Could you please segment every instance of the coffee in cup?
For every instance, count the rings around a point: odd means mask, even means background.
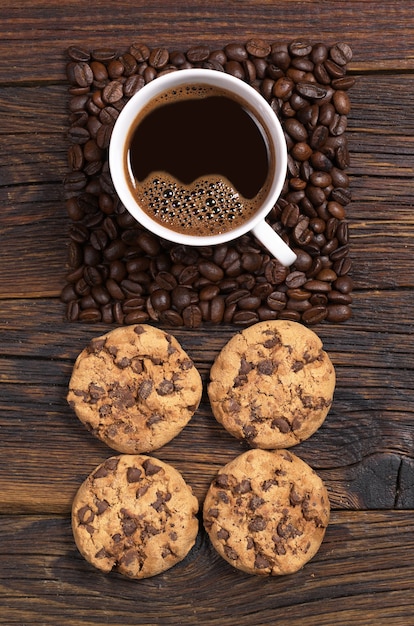
[[[179,243],[202,246],[228,241],[250,231],[286,266],[295,261],[295,255],[264,219],[278,198],[286,175],[287,151],[283,132],[276,116],[263,97],[240,79],[214,70],[190,69],[175,71],[158,78],[145,86],[127,103],[116,122],[111,139],[109,161],[114,184],[120,199],[141,224],[161,237]]]

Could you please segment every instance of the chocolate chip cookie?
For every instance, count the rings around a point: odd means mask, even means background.
[[[212,366],[208,393],[214,417],[234,436],[244,440],[252,447],[270,449],[290,447],[310,437],[322,424],[332,404],[335,385],[335,371],[329,356],[322,348],[322,342],[315,332],[297,322],[277,320],[257,323],[237,334],[225,345]]]
[[[94,470],[80,487],[74,499],[72,509],[72,527],[76,545],[85,559],[97,568],[107,573],[113,570],[132,578],[146,578],[165,571],[184,559],[194,544],[198,530],[198,501],[180,473],[172,466],[152,457],[143,455],[119,455],[108,459]]]
[[[202,391],[201,376],[190,358],[172,335],[149,325],[133,325],[116,329],[91,341],[88,347],[81,352],[75,363],[69,385],[67,399],[77,416],[92,433],[116,451],[132,454],[152,451],[164,445],[179,433],[189,421],[200,402]]]
[[[240,455],[221,469],[209,487],[203,508],[204,525],[212,543],[219,554],[234,567],[250,574],[269,575],[280,575],[294,573],[313,557],[319,549],[329,521],[330,507],[327,491],[320,477],[303,461],[287,450],[271,450],[252,449]]]

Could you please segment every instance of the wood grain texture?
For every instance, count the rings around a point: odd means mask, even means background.
[[[3,549],[0,576],[0,592],[8,599],[1,614],[8,624],[76,624],[149,625],[210,624],[216,625],[249,623],[262,626],[280,623],[296,626],[330,626],[334,623],[344,626],[357,623],[372,626],[393,624],[404,626],[411,623],[411,588],[414,572],[411,554],[414,547],[413,518],[409,512],[337,512],[333,516],[320,552],[302,570],[293,576],[266,578],[237,573],[213,551],[205,534],[200,532],[198,541],[186,559],[160,577],[135,582],[124,579],[117,574],[103,575],[95,572],[81,557],[74,546],[68,519],[64,517],[4,517],[0,532],[0,538]]]
[[[413,2],[392,1],[385,3],[357,0],[330,2],[256,0],[184,3],[95,0],[90,2],[42,0],[21,4],[3,0],[0,9],[0,427],[0,623],[9,626],[43,625],[90,626],[98,624],[148,626],[163,625],[286,626],[414,625],[414,521],[414,221],[413,217],[414,133],[414,32],[411,26]],[[219,559],[201,529],[196,545],[183,563],[162,575],[139,582],[97,572],[82,559],[73,542],[69,515],[73,495],[87,474],[113,452],[84,429],[64,400],[74,359],[91,338],[109,330],[100,324],[67,323],[59,295],[64,282],[68,223],[61,184],[67,169],[67,86],[65,78],[66,48],[73,43],[86,48],[111,47],[124,51],[134,40],[183,50],[202,41],[216,48],[230,41],[245,40],[253,36],[273,40],[347,41],[355,51],[349,70],[358,79],[351,92],[352,107],[347,130],[351,159],[352,202],[347,208],[351,236],[354,288],[353,317],[344,324],[321,324],[315,327],[334,363],[338,380],[332,409],[320,431],[294,449],[327,482],[333,515],[320,551],[298,575],[266,580],[241,574]],[[209,484],[219,467],[245,449],[213,419],[205,392],[199,410],[184,431],[155,455],[180,469],[201,503]],[[206,386],[213,359],[238,327],[224,326],[204,330],[170,329],[193,358]]]

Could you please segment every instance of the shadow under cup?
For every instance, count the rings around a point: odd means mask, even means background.
[[[177,243],[196,246],[214,245],[230,241],[250,231],[284,265],[291,265],[297,257],[266,222],[265,217],[277,201],[285,182],[287,163],[287,147],[279,120],[267,102],[256,90],[239,79],[225,73],[204,69],[187,69],[169,73],[150,82],[132,97],[121,112],[114,127],[109,148],[109,164],[114,186],[121,201],[140,224],[161,238]]]

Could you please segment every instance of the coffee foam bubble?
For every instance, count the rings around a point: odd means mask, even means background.
[[[221,176],[211,175],[200,178],[188,185],[183,184],[164,172],[157,172],[152,174],[135,189],[137,200],[143,210],[151,217],[162,225],[175,231],[190,235],[205,236],[214,235],[230,231],[249,220],[257,210],[257,196],[254,202],[247,200],[237,192],[228,180]]]

